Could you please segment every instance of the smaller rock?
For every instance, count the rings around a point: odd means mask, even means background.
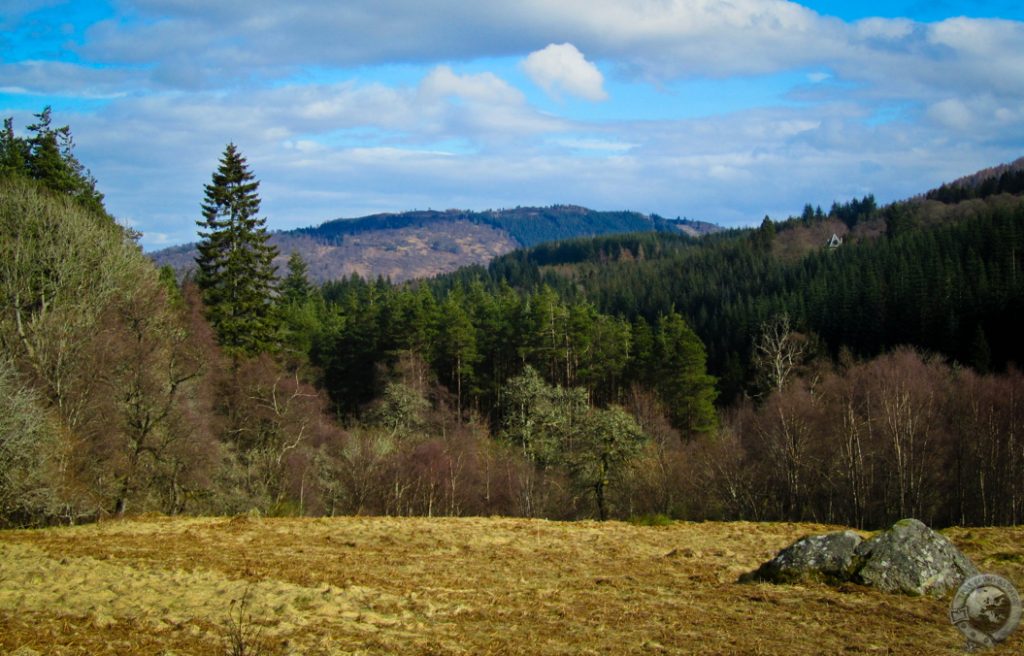
[[[862,538],[851,530],[821,535],[809,536],[801,539],[779,552],[773,559],[762,564],[756,571],[745,574],[740,578],[740,582],[757,581],[764,581],[776,583],[789,583],[802,580],[847,581],[855,572],[859,562],[855,552],[862,542]]]

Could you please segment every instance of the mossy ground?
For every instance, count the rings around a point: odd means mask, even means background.
[[[665,526],[586,522],[564,523],[519,519],[335,518],[329,519],[173,518],[156,517],[70,528],[0,532],[0,654],[27,648],[43,654],[223,654],[232,601],[249,591],[247,611],[271,646],[265,653],[358,654],[962,654],[963,639],[947,618],[949,600],[892,596],[857,586],[738,584],[736,579],[799,537],[837,528],[805,524],[767,523],[675,523]],[[985,529],[952,529],[944,532],[986,572],[998,573],[1024,585],[1024,527]],[[1024,653],[1024,630],[1020,630],[992,653]]]

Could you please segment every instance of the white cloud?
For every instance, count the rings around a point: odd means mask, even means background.
[[[959,130],[966,130],[970,128],[974,125],[974,117],[972,112],[964,102],[958,99],[950,98],[933,104],[928,110],[928,115],[934,120],[947,127]]]
[[[647,75],[759,73],[806,60],[832,41],[839,21],[823,18],[796,3],[779,0],[692,0],[687,2],[656,0],[561,0],[523,0],[513,3],[469,3],[462,0],[440,0],[412,5],[405,0],[351,0],[328,7],[312,0],[297,0],[288,3],[230,0],[214,3],[151,0],[133,3],[137,18],[109,20],[92,28],[81,52],[87,58],[136,64],[181,59],[204,65],[194,67],[212,77],[230,76],[242,66],[251,70],[305,65],[348,66],[400,61],[414,62],[470,59],[480,57],[515,56],[567,41],[596,58],[614,58]]]
[[[1011,147],[1015,141],[1020,145],[1024,122],[1024,111],[1019,105],[1013,108],[1007,106],[998,98],[992,94],[983,94],[975,96],[958,98],[954,97],[944,99],[930,105],[924,114],[942,129],[958,132],[961,138],[1002,141]]]
[[[917,24],[913,21],[906,19],[879,18],[875,17],[860,20],[853,23],[851,31],[856,38],[868,40],[873,39],[881,41],[897,42],[912,36],[917,28]]]
[[[21,94],[32,95],[51,95],[95,99],[108,99],[126,95],[129,89],[135,88],[144,83],[144,78],[136,71],[113,68],[101,68],[56,61],[39,61],[31,60],[4,64],[0,64],[0,77],[5,83],[5,88],[16,90]]]
[[[342,214],[424,207],[428,195],[438,207],[437,195],[465,196],[464,184],[479,159],[488,155],[506,163],[540,146],[544,135],[566,129],[566,121],[542,114],[528,104],[522,93],[493,73],[460,74],[445,66],[436,67],[410,86],[389,86],[377,83],[291,84],[274,88],[151,94],[114,100],[95,111],[77,115],[61,112],[55,119],[72,125],[80,157],[94,172],[115,216],[135,216],[143,233],[160,233],[179,242],[191,237],[201,192],[226,142],[236,142],[263,183],[264,210],[274,228],[315,224]],[[142,242],[151,249],[166,244],[145,236]],[[492,190],[503,178],[496,175],[494,185],[477,180]],[[19,117],[17,126],[23,129],[26,122]]]
[[[227,140],[237,142],[262,183],[263,211],[273,229],[311,225],[334,217],[431,207],[491,207],[568,202],[604,209],[628,209],[731,223],[752,223],[769,213],[777,219],[799,211],[805,201],[822,205],[871,192],[883,201],[908,196],[974,169],[1008,159],[998,146],[964,152],[961,141],[906,123],[869,127],[857,107],[783,108],[696,119],[635,123],[575,124],[566,122],[542,132],[520,131],[511,143],[456,151],[433,146],[448,139],[469,139],[471,144],[486,145],[519,120],[540,120],[499,82],[485,75],[460,75],[448,69],[435,69],[414,87],[336,85],[268,90],[257,93],[172,95],[119,101],[96,115],[57,117],[73,125],[83,159],[94,171],[115,215],[136,217],[140,230],[164,234],[143,240],[150,249],[191,238],[203,188]],[[330,145],[331,134],[345,129],[371,131],[369,136]],[[311,101],[333,109],[308,116],[297,110]],[[865,167],[866,159],[881,163],[879,168]]]
[[[184,0],[116,0],[117,18],[94,25],[75,49],[80,63],[16,61],[9,56],[0,67],[7,93],[107,99],[76,115],[55,106],[57,123],[72,125],[82,161],[93,170],[114,214],[134,217],[150,245],[191,238],[203,189],[227,140],[237,142],[263,184],[264,211],[273,227],[308,225],[338,216],[428,207],[486,207],[573,202],[604,209],[632,209],[733,223],[798,212],[804,202],[825,204],[872,192],[882,201],[909,195],[979,168],[1018,157],[1024,141],[1024,22],[960,19],[924,24],[904,19],[870,19],[847,24],[786,0],[526,0],[507,2],[352,0],[328,5],[310,0],[225,0],[211,4]],[[521,60],[524,73],[546,91],[600,101],[609,98],[601,69],[626,83],[671,86],[678,80],[768,76],[789,77],[801,87],[775,107],[683,120],[630,120],[629,99],[617,92],[600,111],[620,119],[574,120],[540,112],[509,79],[481,71],[493,57],[506,67]],[[372,82],[379,63],[399,72]],[[666,106],[687,98],[665,94]],[[21,128],[32,119],[16,112]]]
[[[603,76],[597,66],[586,60],[582,53],[570,43],[562,44],[550,44],[543,49],[531,53],[523,62],[523,68],[532,80],[550,95],[557,96],[560,91],[591,101],[607,100],[608,96],[603,86],[604,82]]]
[[[563,138],[555,141],[558,145],[573,150],[592,152],[624,153],[629,151],[634,148],[637,144],[598,138]]]
[[[422,95],[431,99],[435,99],[453,96],[470,101],[491,104],[509,104],[520,105],[525,104],[525,97],[520,91],[492,73],[487,72],[478,74],[456,75],[449,66],[437,66],[422,81],[419,88]]]
[[[871,18],[848,24],[785,0],[560,0],[521,0],[512,4],[447,0],[411,4],[405,0],[350,0],[327,7],[316,1],[227,0],[211,4],[176,0],[136,0],[131,17],[108,20],[91,28],[79,53],[85,60],[143,67],[153,84],[188,89],[251,85],[254,80],[286,78],[302,66],[345,67],[400,62],[420,64],[530,55],[540,85],[594,100],[605,97],[600,75],[577,51],[615,67],[616,74],[659,83],[675,79],[763,75],[826,66],[838,80],[869,84],[874,95],[898,96],[927,103],[989,86],[1020,97],[1024,83],[1024,22],[957,18],[935,23],[919,23],[904,19]]]

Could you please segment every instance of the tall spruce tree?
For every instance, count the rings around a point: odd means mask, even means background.
[[[300,304],[307,300],[313,289],[308,279],[308,265],[298,251],[293,251],[290,256],[287,265],[288,274],[280,283],[280,293],[281,301],[286,304]]]
[[[201,229],[196,260],[199,269],[195,280],[202,291],[208,318],[216,330],[219,343],[230,352],[252,355],[272,348],[275,319],[271,301],[275,284],[275,268],[272,263],[278,252],[276,247],[268,243],[269,236],[265,227],[265,219],[259,218],[260,199],[257,192],[259,184],[247,166],[246,161],[232,142],[226,148],[210,184],[205,185],[205,200],[202,205],[203,220],[196,222]]]
[[[717,426],[717,415],[713,406],[717,393],[715,387],[716,379],[706,373],[706,352],[700,339],[681,316],[674,310],[659,318],[654,346],[654,354],[656,358],[655,377],[655,386],[668,409],[671,422],[678,429],[688,436],[711,433]]]

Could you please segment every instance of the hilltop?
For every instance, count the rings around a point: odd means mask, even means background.
[[[562,239],[623,233],[656,231],[697,236],[716,232],[722,229],[710,223],[685,219],[668,220],[658,216],[629,212],[604,212],[571,205],[558,205],[544,208],[526,207],[475,212],[465,210],[417,211],[332,220],[317,226],[273,233],[271,241],[282,254],[276,263],[282,272],[289,254],[298,251],[309,265],[309,277],[317,283],[357,274],[365,278],[387,277],[395,282],[428,277],[470,265],[487,263],[496,257],[516,249]],[[195,244],[187,244],[153,252],[151,257],[157,265],[170,265],[181,275],[194,266]]]

